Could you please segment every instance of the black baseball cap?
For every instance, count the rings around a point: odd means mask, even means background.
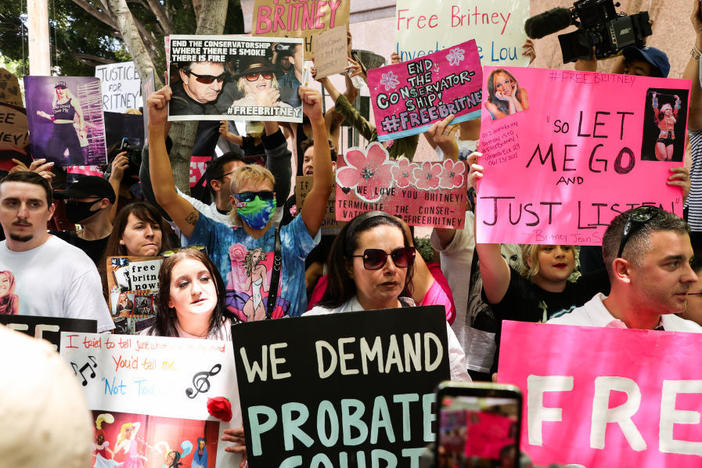
[[[83,176],[72,184],[64,191],[55,193],[56,198],[63,199],[92,197],[96,196],[102,198],[106,198],[113,204],[116,198],[115,192],[109,182],[101,177],[95,176]]]

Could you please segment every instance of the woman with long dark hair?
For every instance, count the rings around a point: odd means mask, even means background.
[[[332,245],[328,261],[328,286],[319,304],[304,315],[316,315],[371,310],[411,307],[415,305],[410,293],[415,254],[415,250],[407,233],[399,219],[380,211],[371,211],[357,216],[343,227]],[[448,323],[447,326],[449,359],[452,380],[469,380],[464,352]]]

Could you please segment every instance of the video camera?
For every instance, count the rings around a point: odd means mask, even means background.
[[[555,8],[530,18],[525,23],[526,34],[533,39],[538,39],[561,30],[571,25],[577,26],[578,30],[567,34],[558,35],[564,63],[573,62],[579,59],[590,59],[594,47],[596,58],[601,59],[617,54],[623,48],[632,45],[644,48],[644,38],[652,34],[648,12],[641,12],[634,15],[617,14],[615,8],[621,5],[612,0],[576,0],[571,9]]]

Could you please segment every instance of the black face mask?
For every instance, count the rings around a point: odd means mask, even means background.
[[[90,209],[97,201],[98,200],[89,202],[69,201],[65,201],[66,211],[66,216],[69,222],[73,224],[77,224],[95,214],[98,210],[94,211]]]

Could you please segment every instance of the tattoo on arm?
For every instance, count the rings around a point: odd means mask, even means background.
[[[199,215],[198,211],[197,210],[193,210],[192,212],[188,214],[185,218],[185,222],[189,223],[187,224],[195,225],[198,219]]]

